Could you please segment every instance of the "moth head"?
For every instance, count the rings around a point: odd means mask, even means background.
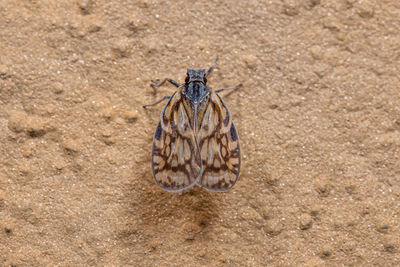
[[[185,81],[185,88],[183,92],[185,96],[186,100],[192,104],[198,104],[205,101],[205,100],[209,95],[209,89],[207,85],[207,81],[206,76],[205,69],[194,69],[188,68],[187,73],[187,75]]]
[[[205,69],[194,69],[188,68],[187,71],[187,75],[185,81],[185,82],[187,85],[191,83],[192,82],[200,82],[206,85],[207,81],[205,74]]]

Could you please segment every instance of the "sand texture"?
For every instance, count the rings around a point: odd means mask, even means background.
[[[400,3],[396,0],[236,0],[214,1],[192,0],[82,1],[0,0],[0,266],[395,266],[400,259]],[[183,83],[187,68],[208,68],[218,55],[220,59],[208,82],[215,89],[242,83],[243,87],[238,90],[221,94],[230,110],[240,138],[242,153],[241,175],[235,187],[227,193],[214,193],[198,188],[181,195],[168,193],[159,188],[152,177],[150,159],[152,141],[163,103],[146,110],[141,107],[177,90],[173,85],[162,86],[155,92],[149,85],[152,79],[168,77]]]

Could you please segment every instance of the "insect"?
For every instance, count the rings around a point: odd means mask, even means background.
[[[205,69],[187,69],[187,75],[184,83],[180,84],[169,78],[166,78],[160,82],[150,84],[154,88],[160,86],[166,82],[174,85],[179,89],[171,96],[165,96],[152,104],[143,106],[145,108],[169,99],[162,111],[154,136],[151,157],[151,163],[153,175],[157,184],[163,189],[170,192],[181,192],[189,189],[196,185],[211,191],[224,192],[232,188],[238,179],[241,165],[241,156],[238,135],[230,113],[219,93],[223,91],[238,88],[241,84],[235,86],[214,90],[207,84],[207,78],[217,63],[218,57],[206,73]]]

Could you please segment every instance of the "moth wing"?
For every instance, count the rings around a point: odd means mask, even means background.
[[[153,144],[151,156],[151,163],[154,178],[158,185],[164,190],[172,192],[179,192],[183,190],[188,189],[194,186],[196,178],[201,173],[202,167],[199,152],[194,135],[194,133],[190,125],[188,116],[185,109],[180,89],[178,89],[170,99],[162,111],[160,121],[157,126],[153,140]]]
[[[231,114],[220,96],[216,93],[212,92],[206,109],[203,114],[198,134],[200,155],[203,167],[202,175],[197,178],[196,183],[203,188],[213,191],[222,192],[227,191],[232,188],[238,179],[241,165],[241,159],[239,141],[236,129],[232,121]]]

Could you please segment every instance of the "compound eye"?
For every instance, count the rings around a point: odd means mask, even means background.
[[[189,76],[186,76],[185,83],[188,83],[189,81]]]
[[[207,83],[207,79],[208,78],[204,77],[204,82]]]

